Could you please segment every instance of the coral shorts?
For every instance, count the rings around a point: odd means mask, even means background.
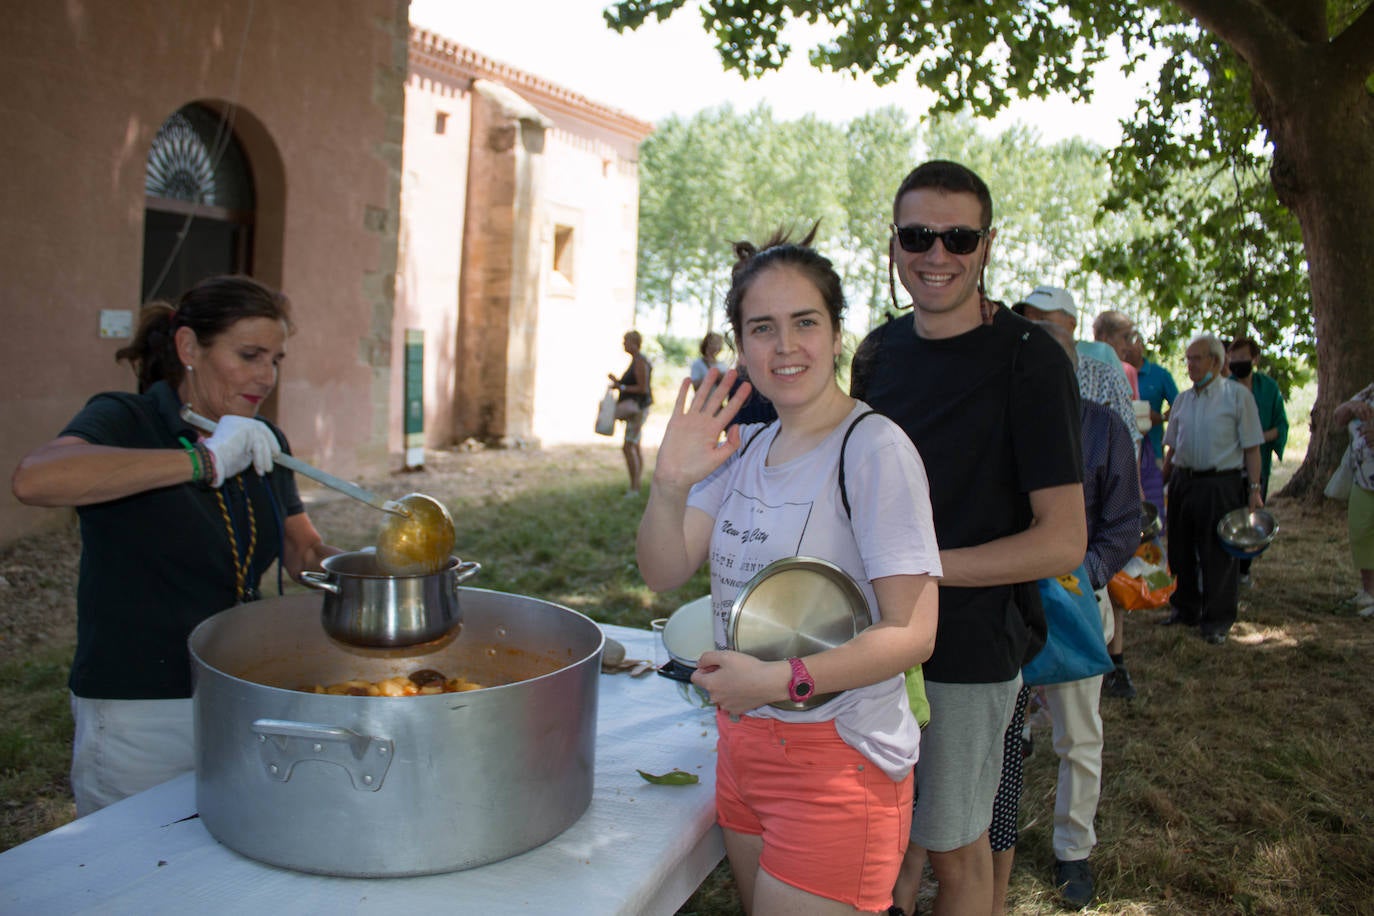
[[[762,838],[761,868],[782,882],[818,896],[840,901],[866,911],[886,910],[892,903],[891,892],[908,842],[912,808],[913,776],[894,782],[882,769],[841,740],[831,722],[796,723],[746,716],[737,722],[718,712],[717,810],[719,823],[725,829]]]

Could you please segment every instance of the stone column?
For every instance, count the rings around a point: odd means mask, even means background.
[[[546,131],[553,125],[540,112],[509,88],[479,79],[473,84],[471,144],[459,300],[454,428],[458,438],[472,437],[506,446],[534,444],[533,426],[535,354],[541,271],[543,210],[541,185]]]

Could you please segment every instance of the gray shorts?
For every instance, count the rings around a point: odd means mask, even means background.
[[[1013,680],[991,684],[962,684],[925,681],[932,721],[923,729],[917,771],[917,797],[911,830],[911,842],[933,852],[947,852],[969,845],[989,828],[1002,768],[1004,736],[1013,712],[1022,677],[1018,674]]]

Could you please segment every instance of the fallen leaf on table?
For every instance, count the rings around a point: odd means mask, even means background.
[[[679,769],[675,769],[667,773],[659,775],[649,774],[642,770],[636,771],[644,780],[652,784],[661,785],[693,785],[699,783],[699,776]]]

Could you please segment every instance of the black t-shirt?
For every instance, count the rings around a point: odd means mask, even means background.
[[[1078,392],[1072,364],[1054,339],[1022,318],[1000,308],[991,323],[949,339],[929,340],[918,337],[910,313],[876,328],[860,346],[854,360],[853,393],[902,427],[912,439],[928,471],[937,540],[942,550],[978,545],[1025,530],[1031,523],[1030,491],[1082,481]],[[1008,585],[978,588],[941,585],[937,645],[923,672],[932,681],[952,683],[997,683],[1013,678],[1028,654],[1043,644],[1046,623],[1034,589]]]
[[[188,483],[77,508],[83,537],[78,590],[78,638],[69,685],[78,696],[111,699],[159,699],[191,696],[191,682],[187,639],[192,629],[205,618],[236,603],[236,581],[227,525],[214,490]],[[174,390],[159,382],[142,395],[114,392],[95,395],[61,433],[97,444],[126,448],[181,448],[178,436],[193,441],[198,434],[178,417],[180,404]],[[280,554],[284,519],[304,511],[291,471],[278,466],[264,479],[250,468],[220,489],[245,556],[253,528],[257,536],[246,584],[255,590],[263,573]],[[284,451],[290,451],[281,432],[272,426]],[[245,506],[245,493],[253,509],[251,526]]]

